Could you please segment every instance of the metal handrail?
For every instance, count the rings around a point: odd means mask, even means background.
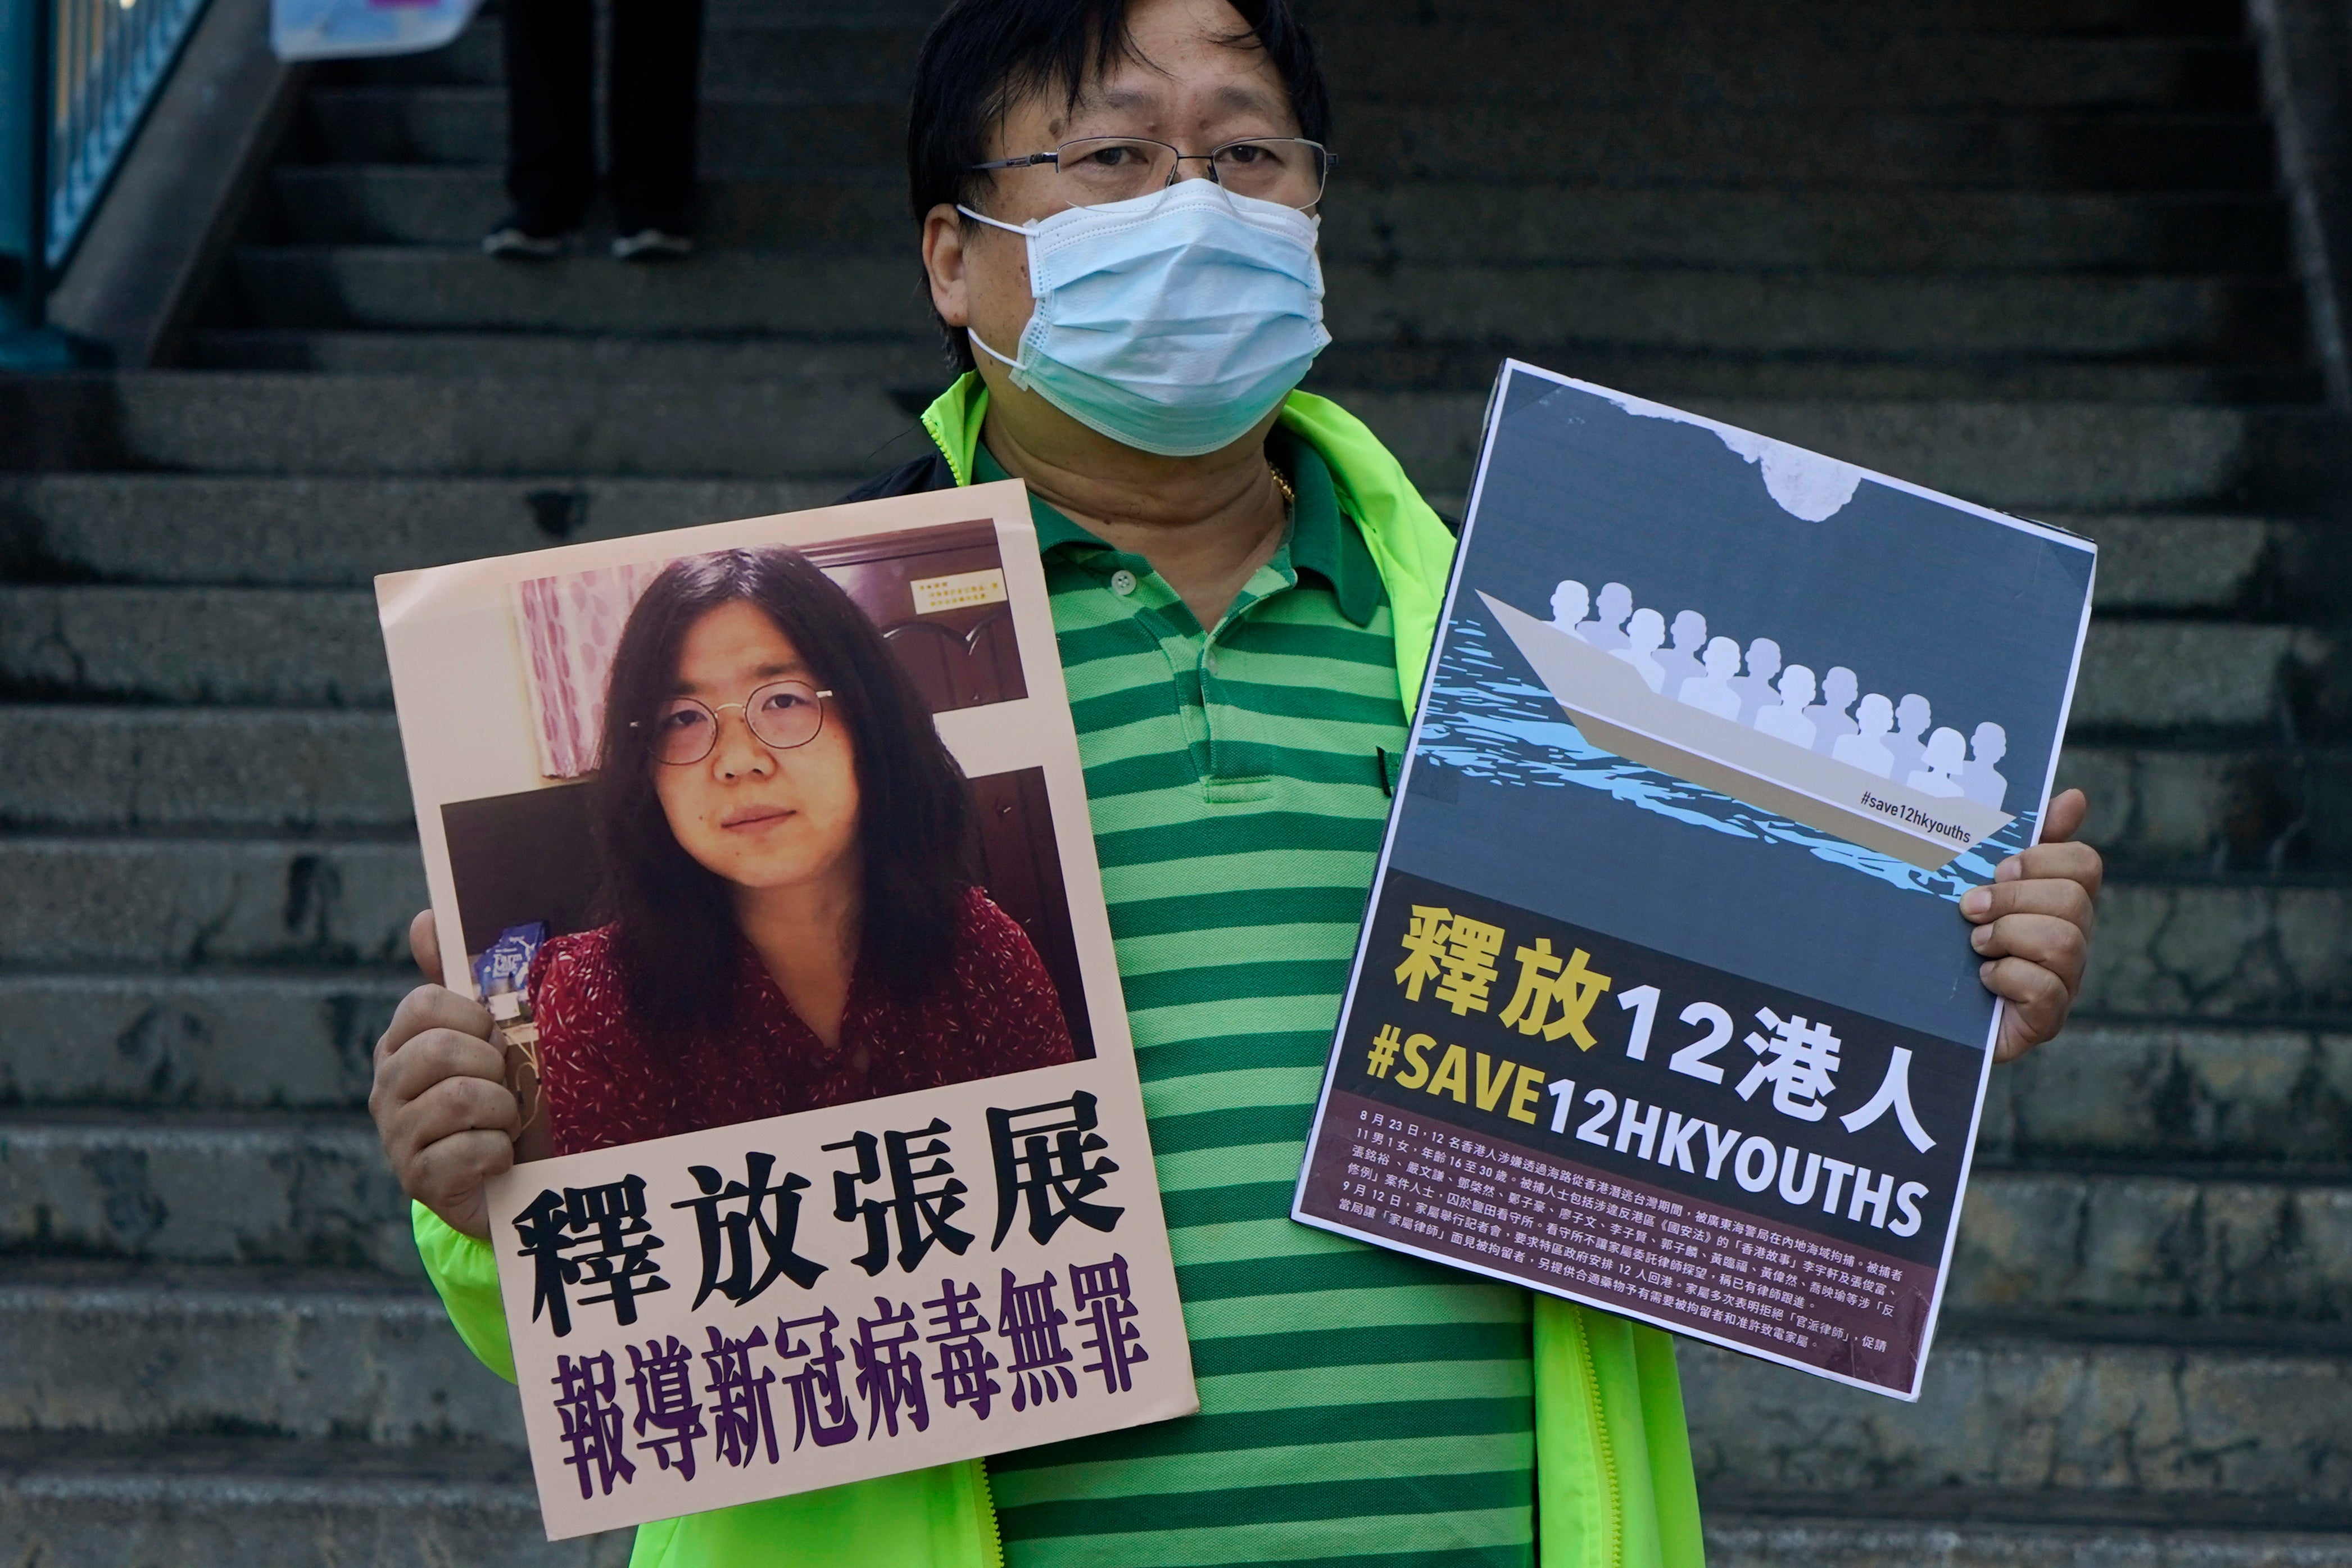
[[[205,0],[52,0],[50,100],[52,113],[47,141],[46,263],[52,269],[62,267],[205,4]]]
[[[206,5],[206,0],[0,0],[0,254],[15,265],[14,300],[0,301],[1,328],[39,336],[48,289],[85,232],[121,161]],[[0,359],[21,359],[26,351],[21,340]]]

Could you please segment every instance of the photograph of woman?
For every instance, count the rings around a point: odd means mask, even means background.
[[[967,876],[970,808],[965,779],[880,633],[845,592],[795,550],[767,547],[685,557],[661,570],[632,608],[614,654],[599,750],[597,817],[609,923],[550,941],[532,962],[529,982],[545,1114],[522,1152],[566,1154],[1067,1062],[1075,1053],[1060,997],[1026,934]]]

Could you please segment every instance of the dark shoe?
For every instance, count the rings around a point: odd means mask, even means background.
[[[647,261],[685,258],[693,254],[694,243],[690,237],[656,227],[646,227],[615,237],[611,244],[611,253],[615,259],[625,261]]]
[[[481,245],[485,254],[498,258],[514,259],[549,259],[562,255],[567,249],[571,235],[565,232],[536,233],[528,228],[518,216],[509,215],[484,237]]]

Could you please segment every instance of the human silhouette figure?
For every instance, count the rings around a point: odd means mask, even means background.
[[[1894,758],[1895,771],[1891,776],[1898,780],[1906,778],[1920,766],[1922,752],[1929,727],[1931,711],[1927,699],[1915,693],[1906,695],[1895,710],[1898,731],[1885,742]]]
[[[1664,689],[1664,671],[1654,655],[1664,639],[1666,626],[1658,612],[1645,608],[1633,612],[1628,628],[1630,647],[1612,651],[1612,657],[1623,660],[1639,671],[1653,691],[1659,692]]]
[[[1978,725],[1971,742],[1972,754],[1959,775],[1962,791],[1968,798],[1996,809],[2002,809],[2008,781],[1994,767],[2006,754],[2005,731],[2000,725],[1989,721]]]
[[[1744,725],[1752,724],[1757,712],[1766,706],[1778,704],[1779,697],[1771,683],[1780,668],[1780,648],[1773,639],[1759,637],[1750,643],[1747,655],[1747,673],[1733,679],[1730,684],[1740,701],[1739,721]]]
[[[1633,609],[1633,598],[1629,589],[1622,584],[1610,583],[1603,585],[1599,595],[1598,620],[1583,622],[1577,628],[1578,634],[1592,646],[1607,652],[1630,647],[1630,638],[1623,628]]]
[[[1856,732],[1856,723],[1848,711],[1856,700],[1859,687],[1854,672],[1845,667],[1832,667],[1822,679],[1822,702],[1805,710],[1804,717],[1815,726],[1814,750],[1829,755],[1838,737]]]
[[[1573,580],[1561,580],[1551,595],[1551,625],[1559,629],[1573,633],[1590,612],[1589,594],[1584,584]]]
[[[1894,722],[1893,709],[1885,697],[1874,693],[1864,697],[1856,712],[1857,732],[1841,737],[1833,743],[1832,759],[1889,779],[1893,776],[1894,757],[1884,741]]]
[[[1699,612],[1686,609],[1677,614],[1673,622],[1672,647],[1659,651],[1654,657],[1664,672],[1664,691],[1676,694],[1685,680],[1700,674],[1703,668],[1701,658],[1707,638],[1706,620]]]
[[[1789,665],[1781,673],[1779,688],[1780,703],[1759,710],[1753,728],[1810,751],[1815,739],[1815,727],[1802,713],[1815,695],[1815,679],[1811,670],[1803,665]]]
[[[1964,793],[1962,784],[1955,774],[1966,756],[1966,743],[1958,731],[1947,727],[1935,730],[1924,747],[1921,766],[1906,776],[1907,786],[1923,794],[1937,796],[1958,796]]]
[[[1703,657],[1703,674],[1685,679],[1676,694],[1679,701],[1727,720],[1737,721],[1740,700],[1728,683],[1739,668],[1740,658],[1738,645],[1731,638],[1717,637],[1707,643]]]

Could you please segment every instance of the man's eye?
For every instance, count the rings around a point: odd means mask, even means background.
[[[805,705],[807,700],[802,694],[789,691],[771,692],[761,702],[761,710],[771,713],[785,713]]]
[[[1242,144],[1223,149],[1223,157],[1226,162],[1245,166],[1267,159],[1270,155],[1268,150],[1253,144]]]
[[[665,731],[674,732],[685,731],[698,726],[706,718],[700,710],[693,708],[682,708],[664,714],[657,721],[659,728]]]

